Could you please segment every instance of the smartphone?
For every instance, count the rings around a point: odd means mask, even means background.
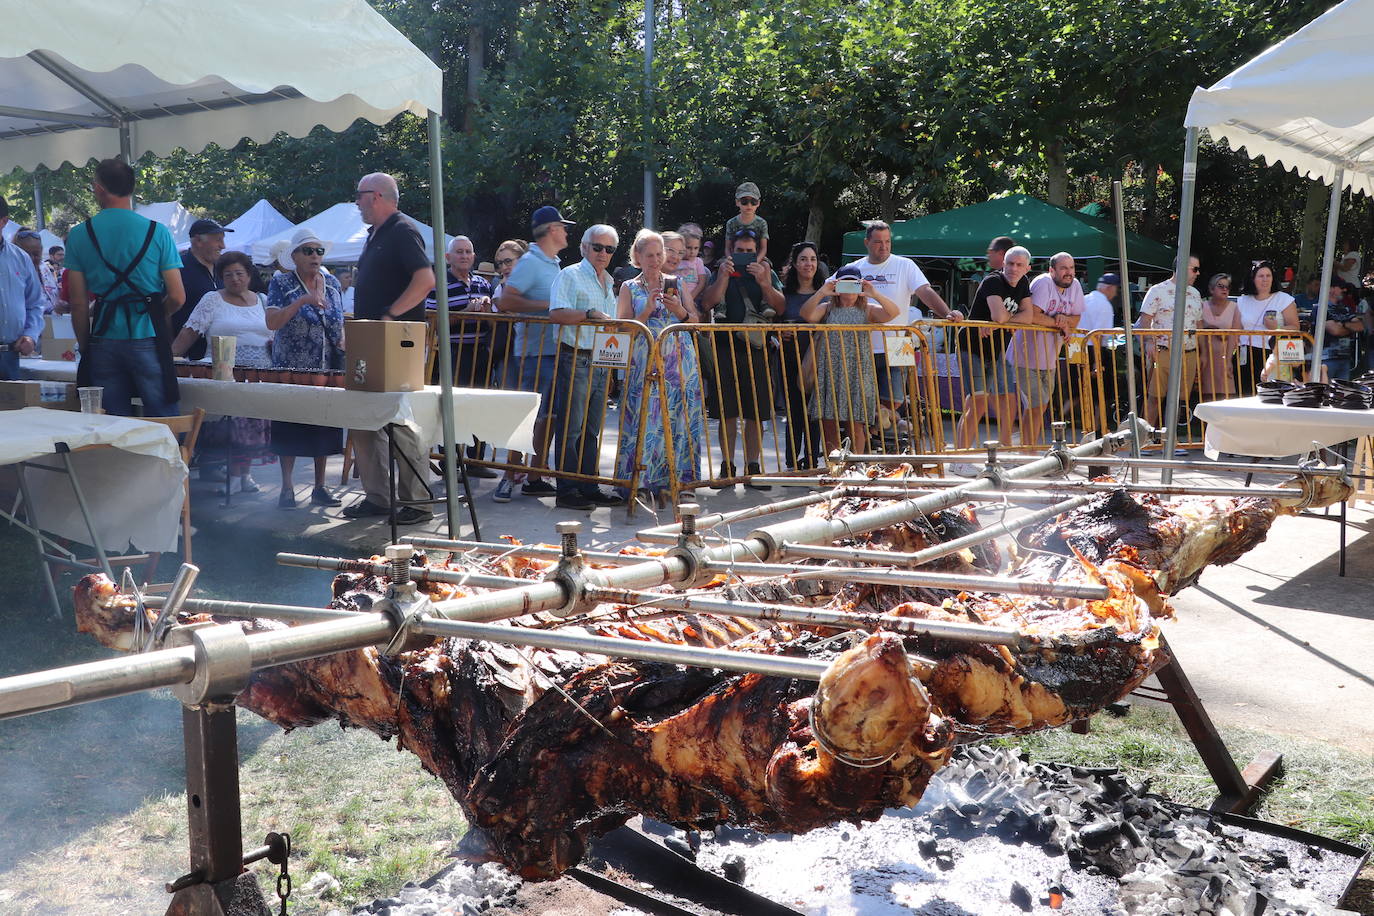
[[[730,254],[733,263],[736,268],[742,269],[756,261],[756,252],[739,252]]]
[[[862,290],[862,282],[857,279],[846,278],[837,280],[835,286],[836,294],[859,294]]]
[[[1278,316],[1278,312],[1274,310],[1269,310],[1265,312],[1265,318],[1276,321]]]

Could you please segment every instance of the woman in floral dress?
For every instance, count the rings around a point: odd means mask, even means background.
[[[677,333],[662,336],[662,331],[672,324],[697,322],[699,317],[687,286],[665,271],[666,252],[664,236],[646,228],[638,233],[631,249],[631,263],[642,271],[639,276],[625,282],[619,292],[618,317],[643,322],[659,341],[663,375],[661,383],[645,392],[645,378],[650,362],[650,349],[644,336],[637,338],[630,360],[622,406],[615,477],[625,479],[631,476],[641,413],[645,420],[638,487],[660,504],[667,506],[671,481],[665,419],[671,432],[672,465],[680,484],[700,480],[700,448],[704,433],[704,405],[697,351],[689,334]],[[682,245],[681,237],[675,234],[668,244]]]

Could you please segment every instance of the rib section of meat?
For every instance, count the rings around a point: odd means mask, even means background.
[[[827,593],[793,594],[790,603],[1009,627],[1034,638],[1026,649],[792,625],[759,626],[744,619],[612,605],[597,606],[568,621],[537,614],[510,620],[508,626],[578,628],[596,635],[812,658],[829,664],[821,683],[445,638],[392,656],[367,648],[258,671],[237,702],[289,730],[333,720],[395,740],[446,784],[494,856],[526,878],[552,878],[581,859],[588,839],[641,814],[697,830],[727,823],[773,832],[801,832],[824,824],[877,818],[885,808],[914,804],[956,742],[1059,725],[1090,715],[1126,694],[1165,661],[1158,644],[1158,620],[1171,613],[1166,596],[1195,581],[1207,564],[1232,560],[1263,538],[1281,507],[1266,499],[1160,501],[1116,492],[1043,525],[1022,540],[1032,551],[1011,574],[1106,584],[1106,600],[1071,600],[844,585]],[[99,574],[84,578],[74,593],[79,629],[118,649],[131,649],[135,604]],[[977,526],[968,510],[940,513],[849,541],[857,547],[910,551],[962,535]],[[351,572],[336,578],[330,607],[367,612],[386,594],[385,580]],[[945,558],[932,568],[988,572],[1003,564],[992,545]],[[550,564],[502,557],[483,568],[525,578],[540,578]],[[286,626],[262,619],[234,622],[251,634]],[[477,589],[429,585],[435,598],[460,597]],[[865,504],[842,500],[828,511],[854,514]],[[718,594],[746,590],[747,582],[719,581]]]

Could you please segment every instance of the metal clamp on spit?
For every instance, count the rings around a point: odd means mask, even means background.
[[[666,556],[682,562],[686,570],[686,574],[682,579],[672,582],[673,587],[680,592],[703,586],[713,578],[714,573],[707,569],[706,549],[704,541],[697,529],[696,525],[701,509],[697,503],[685,503],[678,507],[678,520],[680,531],[677,544],[666,552]]]
[[[374,610],[386,614],[396,627],[396,631],[381,654],[388,656],[417,649],[429,644],[430,639],[413,633],[413,624],[428,615],[433,607],[427,595],[417,589],[411,573],[411,565],[414,554],[414,547],[407,544],[389,544],[384,549],[384,555],[390,567],[388,575],[389,587],[387,595],[373,606]]]
[[[1065,421],[1053,421],[1052,425],[1052,443],[1045,457],[1057,459],[1060,464],[1060,472],[1049,476],[1068,476],[1076,466],[1077,460],[1070,451],[1066,439],[1066,433],[1067,425]]]
[[[588,597],[588,586],[589,576],[578,542],[578,535],[583,527],[581,522],[569,520],[557,522],[555,528],[560,537],[560,555],[558,565],[546,577],[546,581],[556,582],[563,587],[567,600],[561,607],[550,610],[554,615],[566,618],[585,611],[595,602]]]
[[[168,648],[193,647],[195,651],[195,672],[190,681],[171,686],[172,693],[185,706],[192,709],[204,708],[209,709],[232,707],[233,700],[247,685],[253,670],[251,648],[247,636],[239,625],[205,622],[174,627],[169,631],[165,640]]]
[[[981,478],[989,479],[995,482],[999,489],[1003,487],[1005,480],[1003,473],[1004,467],[998,459],[998,451],[1000,447],[1000,440],[984,440],[983,445],[987,453],[986,465],[977,476]]]
[[[169,625],[173,621],[188,597],[199,572],[199,568],[193,564],[183,563],[172,583],[166,599],[142,646],[141,651],[146,652],[150,651],[161,643]],[[144,618],[142,611],[143,598],[140,593],[136,619],[141,622]]]

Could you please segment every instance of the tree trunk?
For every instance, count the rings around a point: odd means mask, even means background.
[[[1049,203],[1059,206],[1067,206],[1068,180],[1068,173],[1064,153],[1062,140],[1056,139],[1047,143],[1044,148],[1044,156],[1047,172],[1047,195]]]
[[[881,219],[890,224],[895,221],[897,208],[896,194],[897,178],[891,175],[884,175],[880,183],[880,195]]]
[[[1325,241],[1324,230],[1329,207],[1330,187],[1319,182],[1308,181],[1306,200],[1300,232],[1300,246],[1295,281],[1295,288],[1303,290],[1308,276],[1318,272]],[[1342,253],[1338,252],[1337,259]]]
[[[1140,227],[1140,233],[1150,238],[1155,238],[1159,224],[1158,203],[1158,182],[1159,168],[1158,164],[1152,161],[1147,161],[1141,164],[1144,200],[1143,205],[1144,210]]]
[[[485,67],[485,31],[483,26],[474,22],[470,25],[467,46],[467,75],[464,120],[464,131],[470,133],[475,127],[476,110],[480,102],[480,89]]]
[[[824,203],[825,196],[819,187],[812,189],[806,231],[803,239],[819,244],[821,243],[821,236],[824,226],[825,212]]]

